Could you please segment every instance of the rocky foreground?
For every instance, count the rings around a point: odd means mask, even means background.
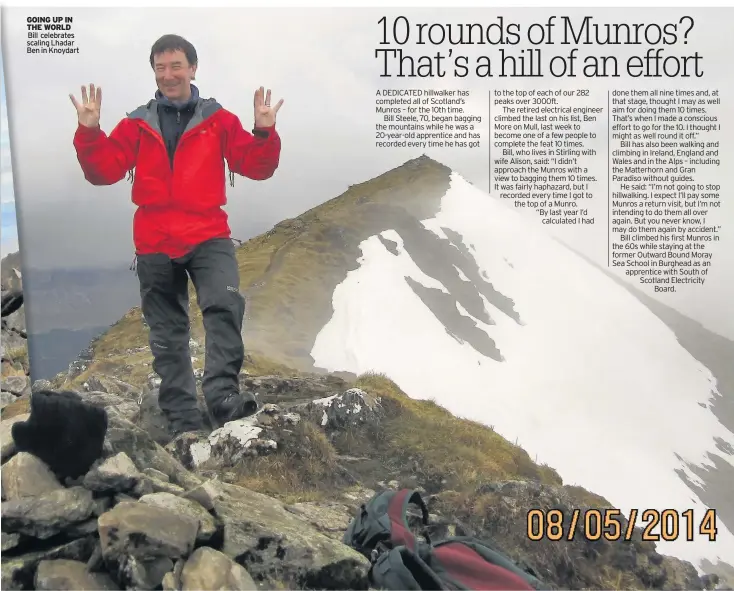
[[[456,426],[464,424],[428,402],[411,401],[386,379],[371,375],[351,384],[333,376],[249,376],[243,372],[240,384],[257,395],[262,408],[255,416],[227,424],[204,439],[186,438],[172,442],[156,403],[157,379],[153,374],[141,389],[112,376],[88,376],[79,391],[86,400],[107,410],[109,422],[104,455],[83,478],[62,483],[36,457],[15,451],[10,425],[28,418],[28,401],[22,398],[5,407],[2,414],[2,589],[367,589],[368,560],[342,543],[340,538],[359,505],[380,488],[406,486],[422,490],[432,514],[434,539],[457,534],[477,535],[490,541],[554,588],[610,588],[711,589],[716,581],[699,577],[691,564],[657,554],[653,544],[636,540],[628,543],[586,542],[581,535],[574,542],[529,541],[525,517],[531,508],[562,509],[603,505],[603,499],[557,482],[528,463],[526,480],[478,476],[467,483],[467,473],[447,468],[462,463],[463,448],[451,448],[451,440],[464,437]],[[442,462],[437,445],[418,429],[435,416],[429,428],[443,438],[445,453],[457,455]],[[509,448],[496,447],[498,467]],[[477,452],[483,453],[484,441],[472,439]],[[467,433],[485,428],[466,423]],[[37,382],[34,389],[49,387],[49,382]]]
[[[451,535],[473,535],[488,541],[553,588],[632,589],[711,589],[717,582],[715,577],[699,577],[693,565],[657,553],[654,544],[636,538],[629,542],[585,541],[581,534],[573,541],[528,540],[526,515],[530,509],[559,509],[569,516],[573,508],[609,507],[606,500],[580,488],[566,485],[552,468],[535,464],[524,451],[483,425],[456,418],[433,402],[412,400],[384,376],[341,377],[334,375],[258,375],[271,366],[248,357],[240,382],[259,399],[260,411],[252,417],[230,423],[204,437],[172,440],[157,404],[158,377],[149,373],[149,351],[145,347],[95,358],[95,350],[84,351],[64,375],[30,385],[23,308],[3,321],[2,402],[0,433],[2,468],[2,589],[162,589],[166,590],[243,589],[367,589],[368,560],[341,542],[343,533],[361,503],[383,488],[411,487],[421,490],[431,512],[432,540]],[[14,448],[11,425],[29,418],[29,399],[39,389],[71,389],[107,412],[109,423],[102,456],[82,478],[60,482],[40,459]],[[192,340],[193,355],[201,348]]]

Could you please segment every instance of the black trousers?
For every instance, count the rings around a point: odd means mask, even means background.
[[[197,406],[196,387],[189,345],[190,333],[188,283],[189,276],[195,288],[206,334],[204,371],[202,387],[207,406],[211,410],[229,394],[239,392],[238,376],[244,361],[244,347],[242,333],[245,309],[245,298],[239,291],[239,271],[232,242],[228,239],[215,239],[202,243],[182,258],[172,259],[164,254],[139,255],[137,260],[142,312],[150,328],[149,342],[153,358],[153,369],[160,376],[159,405],[172,426],[195,424],[199,421],[200,413]]]

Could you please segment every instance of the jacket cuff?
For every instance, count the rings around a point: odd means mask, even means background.
[[[269,138],[274,135],[275,129],[275,125],[271,125],[273,126],[261,127],[255,126],[252,130],[252,134],[256,137],[265,139]]]
[[[83,140],[92,141],[98,137],[101,132],[101,128],[98,126],[91,128],[83,125],[79,123],[75,134],[77,138]]]

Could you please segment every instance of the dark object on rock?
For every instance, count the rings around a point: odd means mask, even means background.
[[[31,414],[27,421],[15,423],[12,427],[12,434],[17,450],[33,454],[44,462],[62,482],[65,478],[77,478],[85,474],[103,454],[104,439],[107,431],[108,419],[105,409],[85,402],[76,392],[41,390],[32,395],[30,402]]]
[[[24,301],[23,292],[19,290],[14,290],[2,296],[2,317],[4,318],[12,314],[23,306]]]
[[[252,394],[248,392],[231,394],[227,397],[211,411],[212,418],[215,423],[214,427],[221,427],[231,421],[248,417],[256,413],[258,408],[258,403]]]

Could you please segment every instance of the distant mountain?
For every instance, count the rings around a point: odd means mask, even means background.
[[[695,510],[694,541],[658,541],[658,551],[691,561],[700,569],[725,571],[721,563],[734,557],[734,479],[734,432],[721,413],[731,399],[725,365],[731,342],[696,328],[691,320],[663,312],[545,233],[543,229],[478,189],[440,163],[423,156],[369,180],[245,243],[238,251],[242,290],[248,298],[245,343],[254,359],[265,359],[273,367],[302,371],[379,372],[393,380],[409,397],[433,400],[457,416],[469,418],[492,428],[499,435],[522,446],[536,462],[550,464],[566,480],[603,496],[623,511],[652,509]],[[144,379],[151,369],[147,338],[138,309],[133,309],[93,344],[95,360],[87,375],[116,366],[134,379]],[[716,543],[697,531],[707,508],[718,509]],[[200,311],[192,304],[193,336],[203,342]]]

